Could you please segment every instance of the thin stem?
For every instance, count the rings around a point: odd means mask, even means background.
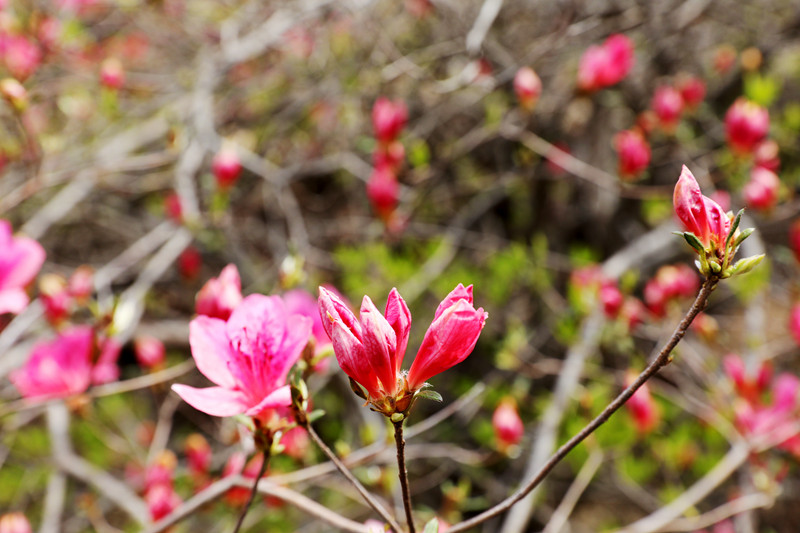
[[[328,457],[335,466],[356,489],[366,502],[371,507],[389,524],[392,529],[398,533],[402,532],[403,529],[385,507],[371,494],[367,490],[350,471],[347,467],[324,442],[309,424],[303,425],[311,438],[316,444]]]
[[[261,478],[265,474],[270,457],[271,444],[263,447],[263,460],[259,471],[255,479],[248,499],[243,509],[235,527],[232,533],[238,533],[258,490],[258,484]]]
[[[403,437],[403,428],[404,420],[397,422],[393,422],[394,428],[394,433],[397,450],[397,458],[399,473],[399,478],[401,486],[404,506],[409,533],[415,533],[415,528],[414,524],[409,487],[405,462],[405,443]]]
[[[670,354],[683,337],[694,319],[705,307],[711,293],[719,282],[719,278],[715,276],[709,276],[703,283],[699,292],[692,306],[678,325],[668,341],[647,368],[594,419],[579,432],[557,450],[528,483],[497,505],[470,519],[452,526],[447,532],[452,533],[459,533],[467,530],[506,511],[538,486],[552,469],[573,449],[603,424],[621,407],[632,397],[634,393],[662,368],[671,362]]]

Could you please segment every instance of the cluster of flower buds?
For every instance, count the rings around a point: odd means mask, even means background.
[[[10,223],[4,220],[0,220],[0,250],[4,250],[0,262],[0,315],[8,313],[18,314],[28,306],[29,299],[26,289],[38,274],[44,262],[46,254],[42,246],[35,240],[23,237],[13,237]]]
[[[367,195],[376,214],[389,227],[396,225],[396,210],[399,200],[399,184],[396,178],[405,158],[405,148],[398,138],[406,124],[408,115],[405,103],[399,100],[393,102],[387,98],[381,97],[376,100],[372,110],[372,123],[377,143],[373,158],[374,169],[367,184]]]
[[[542,91],[542,83],[539,77],[533,69],[526,66],[519,69],[515,75],[513,82],[513,86],[520,108],[529,114],[534,110]]]
[[[339,365],[350,378],[353,391],[370,405],[371,409],[392,418],[392,422],[401,422],[417,398],[424,397],[439,399],[438,394],[422,390],[428,379],[463,361],[473,350],[487,317],[482,308],[474,309],[472,287],[459,284],[439,305],[408,374],[402,373],[401,368],[408,342],[412,315],[396,288],[390,292],[384,314],[380,313],[368,296],[363,299],[359,320],[337,294],[320,286],[319,307],[325,329],[333,343],[333,348]]]
[[[705,97],[706,91],[705,83],[701,79],[685,73],[677,75],[674,85],[663,85],[658,87],[654,93],[651,105],[653,111],[658,120],[660,128],[667,133],[673,133],[681,117],[685,112],[695,110]]]
[[[641,386],[625,404],[634,422],[636,428],[640,435],[644,435],[655,429],[660,421],[660,412],[658,406],[652,397],[647,382]],[[635,372],[630,371],[626,373],[625,382],[626,387],[631,385],[635,381],[636,377]]]
[[[698,252],[697,267],[704,276],[715,276],[722,279],[748,272],[762,261],[764,254],[742,259],[733,264],[734,257],[739,245],[753,232],[752,228],[739,231],[739,225],[743,211],[739,212],[735,218],[727,213],[714,201],[703,195],[696,180],[687,167],[683,165],[682,172],[674,189],[673,204],[676,215],[688,231],[679,234]]]
[[[644,301],[649,311],[654,315],[660,317],[665,315],[669,303],[676,300],[692,298],[697,294],[700,282],[696,272],[686,264],[661,266],[652,279],[648,280],[644,288]]]
[[[156,521],[168,515],[182,503],[180,496],[175,492],[174,485],[175,470],[177,465],[177,459],[172,451],[164,450],[158,455],[153,463],[146,468],[144,484],[144,498],[149,510],[152,520]]]
[[[507,453],[520,442],[524,434],[524,426],[518,412],[516,402],[511,398],[507,397],[500,401],[493,414],[492,421],[497,449],[503,453]]]
[[[606,317],[611,320],[619,320],[630,331],[643,322],[647,310],[639,299],[630,295],[624,295],[618,286],[615,280],[607,278],[597,264],[573,270],[570,280],[570,292],[573,303],[586,312],[599,303]]]
[[[242,302],[241,283],[240,277],[237,267],[230,263],[221,272],[218,278],[212,278],[207,281],[196,295],[195,310],[198,315],[227,320],[233,311]]]
[[[44,308],[45,316],[50,324],[57,327],[64,323],[77,309],[87,304],[93,291],[93,269],[88,266],[81,266],[76,269],[68,280],[57,274],[44,274],[39,281],[39,288],[40,300]]]
[[[635,58],[633,44],[629,38],[621,34],[613,34],[601,45],[591,46],[586,50],[581,58],[578,70],[578,87],[584,91],[594,91],[615,85],[625,78],[633,66]]]

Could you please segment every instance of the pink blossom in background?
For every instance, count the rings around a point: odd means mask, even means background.
[[[500,402],[493,413],[492,422],[496,441],[500,450],[504,450],[519,443],[524,434],[524,426],[517,410],[516,403],[511,398],[506,398]]]
[[[408,342],[411,320],[411,315],[403,299],[395,288],[390,292],[384,314],[380,313],[367,295],[362,302],[360,322],[340,298],[324,287],[320,287],[319,307],[325,329],[332,341],[337,360],[345,373],[365,388],[372,400],[398,394],[401,367]],[[472,286],[466,287],[459,284],[440,304],[410,369],[406,381],[409,391],[415,391],[422,387],[426,380],[464,360],[474,348],[487,316],[481,307],[478,311],[473,307]]]
[[[116,339],[112,337],[108,337],[98,336],[97,343],[99,350],[99,355],[92,370],[92,384],[97,385],[108,383],[115,381],[119,378],[120,371],[117,363],[122,347],[121,343]]]
[[[93,293],[94,287],[94,271],[91,266],[83,265],[75,269],[70,277],[67,284],[67,290],[70,296],[79,303],[85,303]]]
[[[722,189],[717,189],[711,194],[709,198],[716,203],[721,207],[723,211],[728,212],[731,208],[731,200],[730,193]]]
[[[145,500],[152,520],[157,521],[165,517],[173,511],[184,502],[175,491],[172,483],[156,484],[145,492]]]
[[[789,246],[793,253],[797,261],[800,262],[800,219],[796,219],[789,228],[788,241]]]
[[[302,427],[297,426],[283,433],[280,440],[280,444],[284,447],[283,453],[288,456],[301,461],[307,454],[310,443],[310,439],[306,430]]]
[[[67,282],[62,276],[55,274],[44,274],[39,281],[39,286],[40,300],[43,306],[46,319],[51,325],[56,326],[60,325],[69,315],[72,307],[73,301],[68,291]]]
[[[780,181],[777,175],[770,170],[760,167],[755,167],[751,170],[750,179],[745,185],[742,192],[745,203],[748,207],[758,210],[769,210],[777,204],[780,185]]]
[[[687,299],[695,296],[700,286],[700,281],[696,270],[685,264],[661,266],[654,276],[646,284],[644,290],[644,299],[649,310],[656,316],[663,316],[669,303],[675,300],[683,298]]]
[[[290,405],[291,399],[286,379],[289,371],[299,358],[311,335],[311,320],[300,315],[288,315],[281,297],[255,294],[247,297],[235,309],[227,321],[200,315],[190,322],[190,343],[192,354],[199,371],[218,386],[200,389],[180,384],[171,387],[188,403],[197,409],[213,416],[231,416],[239,414],[260,418],[268,423],[276,408]]]
[[[13,77],[20,81],[25,81],[28,77],[34,73],[41,63],[42,57],[41,51],[38,45],[24,36],[16,35],[6,35],[0,42],[0,55],[4,64]]]
[[[20,313],[27,306],[29,299],[25,289],[34,279],[43,265],[45,257],[45,251],[39,243],[32,239],[21,237],[13,237],[10,223],[4,220],[0,220],[0,314],[9,313]]]
[[[212,278],[206,282],[196,296],[195,307],[196,314],[227,320],[233,311],[242,302],[241,283],[240,277],[237,267],[233,264],[228,264],[221,272],[218,278]]]
[[[613,34],[601,45],[590,46],[584,53],[580,61],[578,72],[578,88],[587,91],[594,91],[617,84],[625,78],[633,66],[634,58],[633,44],[629,38],[621,34]]]
[[[678,75],[675,87],[679,92],[686,107],[690,110],[695,109],[704,100],[706,93],[706,85],[702,80],[694,76],[686,74]]]
[[[229,459],[223,471],[223,477],[240,474],[244,477],[253,480],[257,477],[263,463],[263,454],[255,454],[250,460],[246,462],[246,458],[244,454],[240,452],[234,452]],[[234,487],[227,491],[225,496],[225,500],[227,504],[235,507],[239,507],[245,504],[249,497],[250,493],[250,489],[242,487]],[[267,477],[266,473],[261,477]]]
[[[755,437],[764,437],[768,435],[778,442],[777,447],[800,458],[800,432],[797,428],[797,424],[800,419],[800,411],[798,411],[798,393],[800,389],[800,379],[793,375],[784,372],[778,376],[772,384],[772,398],[770,403],[765,405],[752,404],[746,400],[742,400],[735,405],[735,414],[737,426],[746,433]]]
[[[373,164],[375,168],[384,168],[394,173],[399,171],[405,159],[405,147],[398,141],[393,141],[389,143],[382,143],[377,146],[373,156]]]
[[[55,339],[38,343],[34,346],[27,363],[10,374],[11,381],[24,398],[61,398],[85,392],[92,380],[92,353],[94,338],[93,330],[87,326],[77,326],[60,333]]]
[[[222,148],[217,152],[212,161],[212,171],[218,187],[223,190],[232,187],[238,180],[242,171],[242,167],[240,159],[235,147],[230,144],[223,144]]]
[[[394,174],[388,166],[382,166],[374,169],[367,184],[367,196],[375,212],[382,220],[386,221],[390,219],[394,213],[399,201],[399,184]]]
[[[432,14],[434,10],[434,6],[431,0],[405,0],[404,4],[408,13],[419,19],[423,19]]]
[[[800,345],[800,303],[793,305],[790,314],[789,325],[789,329],[792,336],[794,338],[798,345]]]
[[[665,131],[672,132],[677,125],[684,108],[684,102],[680,92],[671,86],[660,86],[655,91],[652,101],[651,106],[653,110],[658,118],[661,128]]]
[[[640,175],[648,166],[650,162],[651,154],[650,146],[647,141],[639,130],[635,129],[622,131],[614,136],[614,145],[618,155],[620,177],[625,180],[634,179]]]
[[[287,313],[292,314],[298,314],[309,318],[312,322],[312,334],[315,340],[316,352],[318,353],[331,346],[331,342],[323,325],[316,299],[309,293],[302,289],[294,289],[283,294],[283,298]],[[328,290],[335,291],[332,287],[326,287]],[[336,293],[339,298],[343,298],[340,294]]]
[[[150,336],[140,336],[135,339],[134,344],[134,351],[138,364],[144,368],[151,369],[157,368],[163,365],[165,359],[166,351],[163,343],[157,338]]]
[[[192,246],[188,246],[179,256],[177,262],[178,271],[183,279],[189,281],[195,280],[199,274],[202,266],[202,256],[196,247]]]
[[[174,478],[177,465],[177,459],[174,453],[169,450],[163,450],[145,470],[145,479],[144,483],[145,491],[149,491],[149,489],[157,485],[167,485],[172,484]]]
[[[180,196],[175,192],[170,192],[164,199],[164,210],[167,216],[175,222],[179,224],[183,224],[183,212]]]
[[[723,246],[730,228],[731,222],[724,210],[715,202],[709,198],[702,195],[699,185],[689,169],[684,165],[680,176],[674,190],[673,201],[674,209],[677,216],[689,232],[694,233],[705,247],[716,246]]]
[[[753,404],[758,404],[762,395],[767,391],[772,379],[772,366],[768,361],[761,364],[757,372],[755,377],[748,375],[741,357],[736,354],[728,354],[723,359],[723,369],[728,378],[733,382],[736,393],[741,397]]]
[[[633,330],[639,325],[643,323],[647,312],[645,305],[637,298],[633,297],[628,297],[625,300],[619,312],[619,315],[627,326],[629,330]]]
[[[100,81],[103,86],[112,90],[118,90],[124,85],[126,77],[124,68],[121,61],[119,59],[112,57],[113,58],[108,58],[101,63],[100,70]]]
[[[624,296],[617,286],[615,282],[608,280],[601,284],[599,292],[599,298],[605,315],[609,318],[615,318],[618,314],[624,302]]]
[[[193,433],[187,437],[184,448],[187,459],[187,464],[190,474],[195,477],[204,476],[208,474],[212,458],[212,450],[208,442],[202,434],[198,433]]]
[[[727,140],[733,150],[740,153],[749,153],[765,138],[769,130],[770,121],[768,110],[743,97],[739,97],[727,111],[725,117],[725,128]]]
[[[522,67],[517,72],[514,78],[513,83],[514,91],[521,108],[529,112],[534,110],[542,91],[542,84],[540,78],[532,68],[528,67]]]
[[[19,512],[14,512],[10,513],[7,513],[0,516],[0,533],[32,533],[31,525],[23,513]]]
[[[633,420],[637,430],[641,434],[645,434],[650,432],[655,429],[660,421],[660,413],[657,405],[650,394],[648,383],[644,383],[625,404]],[[626,386],[629,386],[636,378],[636,374],[632,372],[626,373]]]
[[[736,61],[737,55],[737,51],[729,44],[720,45],[715,51],[713,58],[713,68],[720,74],[725,74],[732,68]]]
[[[757,144],[754,150],[754,166],[767,169],[773,172],[777,172],[780,167],[779,146],[775,140],[767,139]]]
[[[406,104],[401,100],[392,101],[385,97],[380,97],[375,101],[372,111],[372,120],[375,136],[379,142],[388,143],[396,139],[404,127],[408,118],[408,114]]]

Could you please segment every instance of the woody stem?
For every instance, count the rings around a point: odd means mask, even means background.
[[[405,443],[403,437],[403,429],[404,419],[397,422],[393,421],[394,429],[394,433],[397,450],[397,458],[399,473],[399,478],[402,490],[403,501],[405,510],[409,533],[416,533],[413,519],[410,494],[406,468],[405,461],[405,451],[404,453]]]
[[[270,457],[271,445],[263,447],[263,461],[259,471],[255,479],[248,499],[240,515],[234,530],[233,533],[238,533],[240,529],[257,492],[258,483],[259,481],[265,473],[269,462]]]

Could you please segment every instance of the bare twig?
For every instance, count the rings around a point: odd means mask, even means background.
[[[416,533],[413,517],[413,512],[412,505],[405,461],[405,442],[403,436],[403,427],[404,421],[402,420],[397,422],[393,421],[394,429],[394,434],[397,451],[398,474],[402,492],[403,501],[406,517],[409,533]]]
[[[259,481],[266,472],[270,457],[271,443],[270,446],[264,446],[262,453],[262,464],[255,478],[248,498],[242,510],[235,527],[232,533],[238,533],[251,506],[257,492]]]

